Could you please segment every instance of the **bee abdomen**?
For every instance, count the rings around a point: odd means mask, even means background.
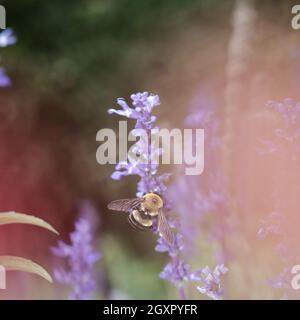
[[[128,218],[128,220],[131,226],[135,229],[143,231],[151,229],[153,224],[151,218],[146,217],[145,214],[140,213],[138,210],[133,210],[130,214]]]
[[[145,227],[141,226],[140,224],[135,221],[131,214],[128,217],[128,221],[132,228],[136,230],[143,231],[145,231]]]

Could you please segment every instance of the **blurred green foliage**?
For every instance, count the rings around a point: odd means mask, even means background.
[[[102,240],[102,246],[106,253],[103,260],[104,269],[109,280],[111,287],[121,292],[131,299],[166,299],[168,296],[167,286],[173,290],[172,286],[159,278],[158,275],[159,270],[162,270],[164,264],[154,251],[149,251],[147,255],[140,255],[137,257],[135,253],[123,244],[111,236],[108,236]],[[177,299],[176,292],[171,297]]]
[[[98,124],[105,115],[107,106],[118,96],[127,95],[131,92],[142,89],[141,80],[147,77],[147,72],[160,71],[168,58],[157,51],[156,45],[164,43],[167,38],[176,37],[176,30],[181,29],[194,20],[199,18],[202,9],[216,1],[146,0],[142,1],[130,0],[81,0],[63,1],[59,0],[47,1],[31,0],[21,1],[11,0],[2,2],[7,9],[8,25],[14,29],[19,39],[17,47],[3,54],[10,71],[14,71],[15,85],[21,86],[39,99],[39,107],[50,116],[91,126]]]

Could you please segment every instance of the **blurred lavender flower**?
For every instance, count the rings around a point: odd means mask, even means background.
[[[300,103],[296,103],[293,99],[289,98],[285,98],[282,102],[270,101],[267,103],[267,107],[277,112],[283,120],[283,127],[275,129],[275,136],[281,139],[281,143],[286,141],[292,143],[299,139],[300,135],[299,121],[300,119]]]
[[[205,143],[208,148],[210,152],[216,149],[221,146],[221,140],[219,136],[219,132],[220,124],[216,117],[216,105],[212,97],[207,93],[200,91],[192,100],[190,108],[190,112],[184,120],[184,124],[189,127],[194,128],[201,128],[205,129]]]
[[[136,120],[135,129],[143,129],[149,133],[147,143],[141,139],[136,144],[137,152],[148,159],[148,164],[144,164],[140,162],[121,162],[116,165],[115,171],[112,175],[113,179],[118,180],[129,175],[137,175],[141,178],[137,186],[137,196],[140,197],[146,193],[151,192],[155,192],[159,194],[163,197],[165,205],[165,213],[170,207],[165,181],[169,178],[169,174],[158,175],[158,164],[152,162],[151,156],[156,155],[161,155],[163,151],[152,144],[151,139],[151,130],[159,128],[155,125],[156,117],[152,115],[153,108],[160,104],[159,97],[147,92],[131,94],[132,104],[130,108],[123,98],[117,100],[118,105],[121,106],[122,110],[111,109],[107,110],[110,114],[114,113],[129,118]],[[164,252],[168,254],[170,258],[170,262],[165,267],[160,276],[161,278],[171,282],[178,288],[179,292],[180,298],[185,299],[184,286],[184,281],[195,281],[195,274],[200,272],[190,272],[190,265],[180,257],[185,248],[183,244],[181,233],[176,233],[173,245],[170,245],[164,238],[159,235],[158,241],[155,250],[158,252]],[[167,217],[170,226],[173,228],[177,227],[176,222]],[[220,287],[218,287],[214,295],[218,295],[220,291]],[[213,294],[214,287],[208,292],[210,296]],[[158,233],[155,227],[153,232]],[[215,200],[219,197],[212,196]]]
[[[57,247],[52,248],[52,252],[58,257],[66,258],[68,266],[67,268],[59,268],[54,271],[54,276],[59,283],[66,284],[73,288],[69,296],[70,299],[81,300],[86,300],[91,298],[98,288],[98,283],[97,274],[95,270],[95,263],[100,260],[101,256],[94,248],[93,246],[95,223],[97,220],[96,212],[92,205],[88,202],[82,202],[81,214],[75,225],[75,230],[70,234],[71,244],[69,245],[59,240]]]
[[[276,174],[273,178],[273,182],[274,190],[272,196],[273,204],[272,213],[263,221],[257,235],[261,239],[270,234],[276,234],[278,242],[276,246],[277,253],[283,264],[283,271],[278,275],[267,282],[274,288],[285,289],[285,297],[291,297],[297,294],[296,290],[291,290],[290,274],[291,267],[299,262],[300,251],[298,248],[299,233],[298,229],[299,221],[298,215],[299,194],[300,190],[298,173],[300,169],[299,164],[300,148],[299,144],[300,132],[299,124],[300,120],[300,103],[296,103],[293,99],[287,98],[281,102],[271,101],[267,103],[267,107],[274,111],[279,115],[280,125],[275,128],[272,141],[267,144],[272,147],[272,154],[278,164]]]
[[[17,39],[13,32],[13,30],[9,28],[6,29],[0,33],[0,47],[3,48],[16,43]],[[0,67],[0,87],[7,87],[11,85],[11,81],[9,77],[8,77],[4,68],[2,67]]]
[[[293,124],[299,119],[300,113],[300,103],[295,103],[295,102],[292,98],[287,98],[282,101],[283,102],[269,101],[266,106],[276,111],[281,115],[285,122],[289,124],[289,125]]]
[[[219,130],[220,124],[217,115],[216,104],[211,94],[206,90],[200,89],[193,99],[191,105],[189,114],[184,121],[184,125],[190,128],[203,128],[205,132],[205,169],[201,176],[186,176],[182,170],[174,182],[168,189],[168,195],[171,200],[174,207],[181,217],[180,231],[183,235],[186,248],[185,253],[193,256],[198,249],[197,245],[199,241],[199,228],[206,223],[205,221],[214,219],[209,235],[211,239],[221,245],[222,252],[216,250],[215,254],[218,263],[223,263],[227,265],[230,255],[225,245],[225,239],[231,231],[225,221],[227,211],[225,200],[226,196],[224,188],[225,184],[220,162],[221,145],[222,141],[220,137]],[[177,197],[179,193],[182,197]],[[189,190],[193,190],[192,194]]]
[[[184,293],[183,289],[184,281],[188,281],[190,278],[190,265],[181,259],[180,254],[184,249],[182,238],[181,234],[177,233],[175,236],[175,242],[171,247],[170,244],[166,242],[164,238],[159,237],[155,250],[162,253],[163,252],[168,253],[169,257],[170,257],[170,261],[165,267],[159,276],[163,279],[169,281],[174,284],[178,288],[181,299],[185,299]]]
[[[276,235],[282,235],[282,231],[283,219],[282,215],[276,212],[273,212],[265,219],[262,222],[258,232],[257,235],[260,240],[271,234]]]
[[[285,98],[282,102],[270,101],[267,102],[266,107],[271,110],[276,112],[280,117],[281,121],[281,125],[274,130],[274,136],[270,140],[260,139],[261,147],[257,150],[259,155],[266,155],[271,154],[275,157],[280,158],[286,154],[284,150],[288,147],[292,148],[294,152],[291,156],[293,160],[297,159],[296,153],[300,151],[299,146],[296,144],[300,137],[300,129],[299,125],[300,115],[300,103],[295,102],[292,98]]]
[[[221,285],[221,281],[223,276],[228,270],[223,264],[221,265],[217,265],[213,271],[211,271],[209,267],[202,269],[199,278],[200,276],[200,281],[202,282],[202,286],[198,286],[197,289],[202,293],[215,300],[219,300],[222,299],[223,294],[223,290]]]
[[[8,28],[6,29],[0,33],[0,47],[4,48],[5,47],[15,44],[17,40],[16,36],[14,34],[13,30],[10,28]]]
[[[292,277],[291,270],[288,268],[284,268],[284,270],[278,275],[274,278],[269,280],[268,283],[269,281],[270,286],[276,289],[292,289],[291,287],[291,283]]]
[[[182,236],[177,233],[174,246],[170,246],[163,238],[159,238],[158,243],[155,249],[159,252],[167,252],[171,258],[171,262],[166,265],[160,276],[161,278],[171,282],[178,287],[180,298],[185,300],[184,285],[185,282],[195,282],[200,284],[197,288],[201,293],[206,295],[210,298],[217,300],[222,299],[224,293],[221,281],[223,276],[228,270],[223,264],[217,265],[213,271],[212,271],[207,267],[193,271],[189,270],[191,269],[190,265],[180,258],[180,253],[183,251],[184,247],[182,243]]]
[[[2,67],[0,67],[0,87],[7,87],[11,85],[11,81],[9,77],[8,77],[4,68]]]

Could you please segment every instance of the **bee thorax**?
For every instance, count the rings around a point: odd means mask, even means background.
[[[163,207],[163,201],[161,197],[154,193],[148,193],[143,197],[143,201],[141,205],[143,209],[144,209],[149,212],[156,212]]]

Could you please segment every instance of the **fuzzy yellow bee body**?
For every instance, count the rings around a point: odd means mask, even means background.
[[[163,212],[164,203],[162,197],[155,193],[148,193],[143,196],[144,197],[132,199],[124,199],[112,201],[108,206],[109,209],[119,211],[129,212],[129,216],[128,218],[130,225],[136,229],[141,230],[151,230],[155,224],[159,232],[171,245],[174,241],[174,236]]]
[[[161,197],[154,193],[147,193],[147,194],[143,196],[143,200],[141,203],[141,209],[146,212],[151,216],[158,216],[159,212],[163,207],[163,201]]]

